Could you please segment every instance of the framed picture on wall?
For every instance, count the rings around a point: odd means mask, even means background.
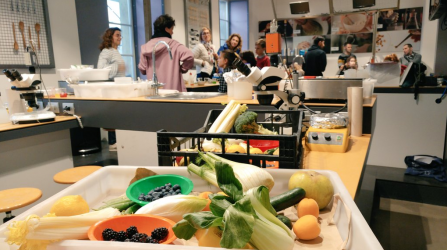
[[[185,6],[185,16],[186,38],[186,46],[192,49],[200,42],[200,30],[204,27],[211,28],[211,19],[209,13],[211,13],[211,5],[210,0],[184,0]]]
[[[53,50],[51,36],[48,8],[47,0],[11,0],[9,1],[0,1],[0,29],[3,33],[0,39],[0,52],[1,50],[0,65],[1,68],[26,68],[24,60],[24,53],[33,49],[33,46],[36,54],[39,65],[43,68],[53,68],[55,67]]]

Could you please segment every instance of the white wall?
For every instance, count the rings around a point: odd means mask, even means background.
[[[81,64],[80,49],[76,13],[75,0],[48,0],[49,15],[52,38],[53,48],[55,63],[55,69],[43,69],[42,74],[43,80],[47,88],[58,87],[59,73],[56,69],[69,68],[73,64]],[[10,89],[11,85],[8,81],[6,77],[0,77],[0,90],[3,94],[4,89]],[[27,73],[24,68],[19,70],[20,72]]]
[[[176,21],[176,25],[174,31],[173,38],[179,42],[186,45],[185,18],[184,1],[176,0],[165,0],[165,13],[171,15]],[[219,5],[218,0],[211,0],[211,12],[210,14],[212,26],[211,28],[212,32],[213,44],[218,45],[220,37],[219,34]]]
[[[433,72],[435,62],[436,44],[436,40],[438,25],[438,21],[428,21],[428,12],[429,0],[400,0],[400,8],[424,7],[424,21],[422,25],[421,48],[422,48],[420,52],[422,54],[424,63],[426,63],[428,70],[427,72]],[[249,0],[250,20],[249,19],[250,32],[249,41],[256,41],[258,38],[258,34],[257,30],[259,21],[272,20],[274,16],[272,8],[271,0]],[[331,76],[335,75],[338,69],[337,62],[339,54],[327,54],[327,66],[323,76]],[[289,0],[274,0],[278,19],[291,18],[290,11],[285,3],[292,2]],[[370,59],[373,53],[363,53],[359,54],[356,54],[359,65],[365,65]],[[377,53],[376,56],[380,61],[389,53]],[[254,51],[254,42],[251,42],[249,49]],[[397,52],[398,57],[403,56],[403,52]],[[257,11],[259,6],[263,6],[262,11]],[[327,9],[323,5],[322,9]]]

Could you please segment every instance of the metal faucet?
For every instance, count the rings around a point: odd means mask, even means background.
[[[158,82],[158,80],[156,75],[156,71],[155,60],[156,62],[155,55],[156,47],[161,43],[165,45],[166,46],[170,56],[171,61],[172,59],[172,54],[169,45],[164,41],[158,41],[153,48],[152,55],[153,79],[153,83],[152,87],[155,88],[155,95],[158,95],[158,88],[162,86],[164,86],[164,84]]]

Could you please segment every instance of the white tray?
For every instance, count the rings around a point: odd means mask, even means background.
[[[65,189],[14,218],[13,220],[22,220],[31,214],[36,214],[42,216],[48,213],[53,203],[60,198],[67,195],[80,195],[87,201],[91,208],[98,208],[104,200],[124,194],[130,180],[134,177],[135,171],[138,167],[126,166],[107,166]],[[383,249],[375,236],[366,222],[337,174],[332,171],[318,170],[317,172],[329,177],[334,187],[335,193],[339,193],[345,203],[352,211],[351,227],[352,227],[350,239],[346,249],[376,250]],[[49,245],[47,250],[69,250],[80,249],[87,250],[110,249],[114,250],[123,249],[147,249],[147,244],[131,244],[123,242],[113,242],[78,240],[66,240]],[[192,180],[194,184],[194,191],[220,191],[217,187],[211,186],[206,182],[194,174],[189,174],[185,168],[181,167],[146,167],[159,174],[174,174],[186,176]],[[275,181],[274,187],[270,193],[272,197],[288,190],[288,181],[291,175],[297,171],[305,171],[303,170],[296,170],[266,169],[273,177]],[[346,215],[343,206],[339,206],[341,210],[339,219],[337,221],[337,227],[343,240],[345,240],[348,232]],[[0,249],[18,249],[18,246],[10,246],[6,243],[4,234],[7,230],[7,225],[9,222],[0,226]],[[171,245],[151,245],[150,249],[158,249],[175,250],[186,249],[190,250],[199,248],[191,246]],[[201,247],[204,250],[217,249]]]

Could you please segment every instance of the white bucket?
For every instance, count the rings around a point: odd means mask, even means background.
[[[371,98],[374,91],[374,86],[377,82],[377,80],[375,79],[364,79],[363,82],[363,97],[366,98]]]
[[[232,80],[231,83],[227,82],[227,95],[229,98],[233,98],[234,96],[234,92],[235,92],[234,88],[234,84],[235,84]]]
[[[231,83],[233,84],[233,88],[232,99],[239,100],[251,100],[252,98],[252,85],[250,82],[244,81],[239,81]]]

